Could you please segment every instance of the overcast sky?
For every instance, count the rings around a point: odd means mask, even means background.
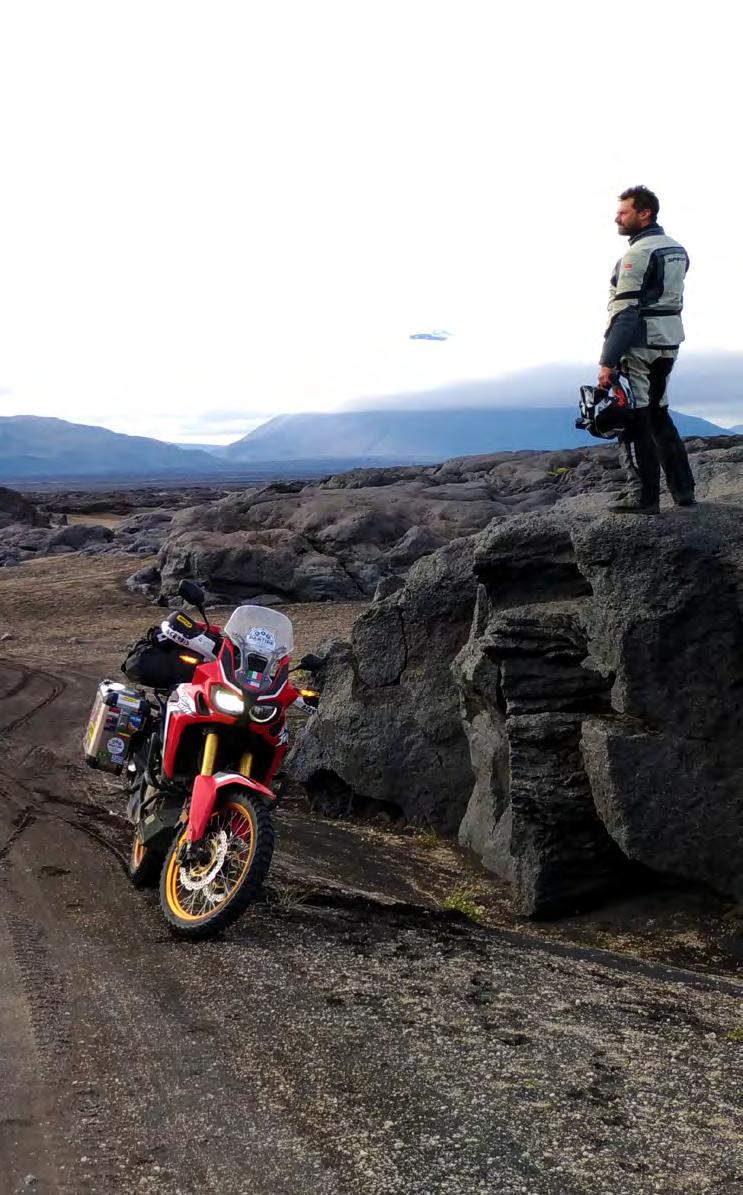
[[[299,0],[292,2],[157,0],[11,0],[0,7],[0,413],[51,415],[174,440],[230,441],[248,431],[252,421],[287,411],[333,409],[364,396],[491,376],[550,361],[596,361],[604,322],[608,275],[623,245],[612,224],[619,190],[643,182],[661,196],[661,221],[692,255],[685,314],[687,351],[741,348],[743,245],[739,232],[741,203],[740,52],[730,7],[711,0],[688,11],[679,2],[625,7],[600,2],[502,5],[493,0]],[[445,342],[409,339],[433,328],[452,333]],[[716,416],[707,394],[698,413]]]

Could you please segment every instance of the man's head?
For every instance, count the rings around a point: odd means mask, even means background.
[[[619,203],[615,219],[618,229],[619,235],[631,237],[657,220],[659,209],[659,202],[655,194],[644,186],[638,186],[626,189],[619,197]]]

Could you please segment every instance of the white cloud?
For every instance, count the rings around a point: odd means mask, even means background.
[[[0,278],[1,386],[0,410],[50,414],[173,439],[233,439],[236,425],[287,410],[331,409],[358,395],[393,392],[492,375],[546,361],[594,359],[600,342],[608,273],[622,246],[612,224],[617,191],[640,180],[659,191],[666,228],[685,242],[692,258],[686,313],[689,344],[696,349],[739,346],[742,250],[736,231],[741,183],[737,41],[726,6],[708,2],[701,19],[668,2],[643,10],[640,59],[631,22],[606,3],[522,4],[515,8],[475,1],[378,0],[372,7],[325,0],[264,5],[227,0],[208,7],[193,0],[27,2],[4,7],[0,22],[0,155],[4,168],[0,218],[8,236]],[[447,342],[409,341],[411,331],[442,327],[454,333]],[[657,82],[660,64],[667,64],[669,84]],[[223,425],[217,411],[236,411]]]

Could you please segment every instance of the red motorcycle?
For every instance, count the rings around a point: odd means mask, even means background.
[[[128,815],[135,827],[128,872],[136,887],[159,881],[161,909],[176,935],[197,939],[216,933],[235,920],[256,897],[267,874],[273,853],[274,832],[270,813],[279,799],[270,786],[287,748],[286,710],[293,704],[308,711],[316,708],[318,696],[315,691],[297,689],[290,681],[290,656],[293,646],[292,621],[279,611],[251,605],[237,607],[223,629],[209,624],[203,608],[204,593],[194,582],[182,581],[178,593],[199,610],[201,623],[178,610],[132,648],[122,668],[129,680],[154,688],[154,701],[141,692],[107,682],[101,686],[86,737],[86,759],[94,765],[126,770],[129,798]],[[296,667],[311,671],[322,662],[308,655]]]

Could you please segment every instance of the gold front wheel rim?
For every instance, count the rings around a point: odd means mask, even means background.
[[[165,880],[165,898],[170,911],[179,919],[194,924],[206,921],[224,908],[237,891],[245,878],[253,859],[255,844],[255,833],[251,819],[243,806],[233,801],[228,801],[211,815],[204,838],[212,837],[210,848],[216,855],[215,841],[222,832],[227,833],[229,839],[226,854],[213,879],[202,887],[190,890],[186,887],[182,873],[185,869],[180,857],[181,848],[186,840],[185,832],[180,837],[169,858]],[[190,869],[187,878],[201,880],[206,871],[202,865]]]

